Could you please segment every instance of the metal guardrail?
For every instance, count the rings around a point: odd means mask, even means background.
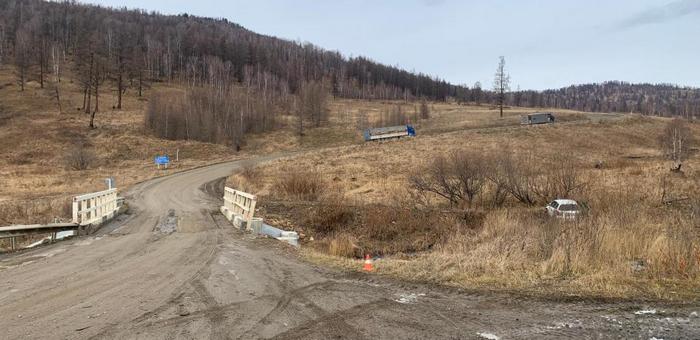
[[[118,210],[117,188],[113,188],[104,191],[92,193],[74,197],[73,202],[73,223],[83,226],[92,224],[101,223],[108,219],[112,218]]]

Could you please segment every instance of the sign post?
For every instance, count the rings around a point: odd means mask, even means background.
[[[164,156],[156,156],[155,159],[155,164],[156,164],[158,169],[160,169],[160,166],[163,165],[165,169],[167,169],[170,161],[168,156],[166,155],[162,155]]]
[[[109,177],[105,179],[105,184],[106,182],[107,189],[112,189],[116,187],[116,183],[114,177]]]

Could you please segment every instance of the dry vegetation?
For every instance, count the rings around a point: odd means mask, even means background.
[[[379,272],[411,279],[471,287],[525,291],[540,294],[559,293],[590,296],[683,299],[697,299],[700,286],[700,235],[698,215],[700,208],[700,160],[692,149],[681,173],[669,171],[674,164],[666,158],[658,142],[670,120],[637,116],[613,116],[565,112],[557,117],[573,123],[527,127],[514,126],[520,113],[512,108],[501,121],[490,108],[444,104],[432,106],[432,120],[419,122],[418,138],[389,142],[351,145],[275,162],[258,169],[253,179],[238,173],[230,179],[231,185],[241,185],[262,196],[262,214],[275,224],[301,232],[309,258],[357,270],[361,267],[355,258],[367,252],[384,256],[377,264]],[[573,223],[548,219],[542,208],[549,200],[564,196],[578,200],[585,209],[584,217]],[[370,120],[379,118],[382,103],[363,103],[354,107],[340,100],[335,119],[350,120],[367,111]],[[288,190],[287,182],[303,181],[293,188],[313,188],[314,196],[296,195],[301,189]],[[691,134],[697,134],[700,128],[690,123]]]
[[[225,146],[194,142],[161,140],[153,137],[143,127],[143,109],[147,102],[145,98],[141,99],[131,90],[127,91],[122,110],[111,109],[116,101],[116,94],[107,87],[101,96],[102,110],[95,115],[96,129],[88,128],[90,116],[76,109],[82,105],[82,96],[77,85],[67,80],[61,83],[61,112],[56,102],[53,88],[41,89],[36,82],[27,82],[25,92],[20,92],[10,69],[0,67],[0,169],[0,225],[37,223],[70,219],[70,196],[105,189],[105,177],[114,177],[119,188],[124,189],[134,183],[191,167],[235,157],[235,153]],[[157,170],[153,164],[153,157],[158,154],[171,154],[173,159],[177,149],[181,160],[168,170]]]
[[[297,136],[295,115],[279,115],[278,120],[283,129],[249,136],[242,151],[253,154],[300,149],[308,150],[298,158],[276,161],[259,169],[247,168],[230,179],[230,185],[262,196],[262,213],[271,223],[301,232],[312,259],[360,268],[354,259],[368,252],[385,256],[377,264],[379,271],[407,278],[473,287],[625,297],[697,298],[700,273],[700,246],[697,223],[700,215],[699,162],[694,149],[688,149],[681,173],[668,171],[674,162],[665,159],[659,141],[668,120],[641,117],[588,114],[570,111],[556,112],[559,124],[551,126],[519,127],[519,115],[536,110],[511,108],[501,120],[491,107],[419,102],[331,100],[327,126],[306,130],[303,137]],[[113,90],[102,95],[103,111],[96,114],[97,129],[88,129],[89,116],[78,111],[82,98],[77,86],[67,82],[61,85],[62,113],[50,92],[29,81],[25,93],[19,93],[8,70],[0,70],[0,139],[0,224],[43,222],[69,216],[70,195],[102,189],[104,177],[113,176],[121,189],[144,179],[234,156],[233,150],[222,145],[155,139],[143,127],[145,101],[126,91],[124,110],[104,109],[114,102]],[[369,144],[362,143],[360,128],[409,122],[416,125],[419,136],[415,139]],[[564,223],[546,218],[540,207],[548,200],[564,194],[580,201],[588,213],[578,222]],[[173,152],[179,148],[181,161],[174,169],[157,171],[152,164],[153,155]],[[699,130],[693,123],[689,129],[691,137]]]

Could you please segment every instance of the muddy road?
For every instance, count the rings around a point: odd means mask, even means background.
[[[471,293],[401,282],[360,274],[344,274],[314,266],[297,259],[293,250],[280,243],[237,232],[216,212],[221,200],[209,194],[218,191],[223,178],[246,162],[261,162],[263,158],[215,165],[145,182],[125,193],[132,213],[107,226],[98,234],[0,258],[0,338],[11,339],[259,339],[535,339],[590,338],[621,339],[700,339],[700,306],[637,303],[563,302],[532,299],[504,294]]]

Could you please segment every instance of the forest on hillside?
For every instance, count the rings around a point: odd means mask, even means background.
[[[157,137],[172,139],[191,139],[241,147],[245,134],[272,130],[279,127],[279,115],[298,115],[298,133],[302,136],[307,125],[320,126],[327,118],[326,100],[328,96],[356,99],[457,101],[461,103],[494,104],[502,101],[511,106],[548,107],[603,112],[634,112],[652,115],[694,117],[700,115],[700,90],[669,85],[633,84],[618,82],[573,86],[556,90],[508,92],[501,96],[478,83],[471,87],[453,85],[441,79],[381,64],[364,57],[347,58],[338,52],[325,50],[309,43],[301,43],[255,33],[225,19],[202,18],[186,14],[169,15],[123,8],[108,8],[68,1],[16,0],[0,0],[0,67],[11,66],[15,73],[19,90],[23,91],[28,82],[33,81],[55,93],[60,105],[60,82],[65,76],[82,89],[83,99],[80,110],[91,115],[90,126],[95,127],[95,116],[100,110],[100,96],[109,91],[117,97],[115,109],[122,109],[122,97],[128,91],[142,97],[154,83],[174,83],[185,92],[159,91],[150,95],[145,124]]]
[[[325,96],[370,100],[376,99],[407,100],[423,99],[444,100],[455,97],[460,88],[440,79],[384,65],[363,57],[347,58],[337,52],[325,50],[313,45],[257,34],[225,19],[211,19],[187,15],[163,15],[158,13],[82,4],[72,1],[4,0],[0,3],[0,65],[13,66],[19,90],[23,91],[27,82],[34,81],[56,93],[58,102],[61,79],[67,77],[80,86],[84,94],[80,110],[91,115],[90,126],[94,127],[95,116],[100,110],[100,96],[109,91],[117,96],[115,109],[122,109],[122,97],[129,88],[140,97],[154,83],[173,83],[185,88],[185,93],[159,92],[151,94],[146,119],[146,127],[159,137],[173,139],[191,139],[240,146],[246,133],[267,131],[278,127],[277,117],[282,114],[294,114],[299,116],[298,133],[303,136],[305,125],[319,126],[326,120]]]
[[[700,89],[684,87],[666,84],[634,84],[618,81],[613,81],[600,84],[592,84],[576,85],[554,90],[536,91],[518,91],[508,94],[506,102],[510,106],[560,108],[591,112],[606,112],[635,113],[668,117],[677,116],[688,118],[700,117]]]
[[[455,96],[458,87],[437,78],[411,72],[374,62],[364,57],[346,58],[338,52],[324,50],[309,43],[301,43],[258,34],[225,19],[202,18],[183,14],[174,16],[136,10],[106,8],[92,5],[78,4],[73,1],[50,2],[38,0],[2,0],[0,4],[0,63],[15,63],[22,72],[32,68],[40,69],[36,73],[45,73],[57,64],[71,60],[82,73],[89,73],[90,64],[98,63],[105,71],[105,77],[128,77],[130,81],[170,81],[177,80],[197,85],[207,81],[215,71],[226,80],[242,82],[247,80],[246,67],[252,67],[255,72],[268,73],[284,81],[290,92],[295,93],[304,81],[318,81],[326,79],[333,94],[347,98],[409,99],[420,96],[439,101]]]

